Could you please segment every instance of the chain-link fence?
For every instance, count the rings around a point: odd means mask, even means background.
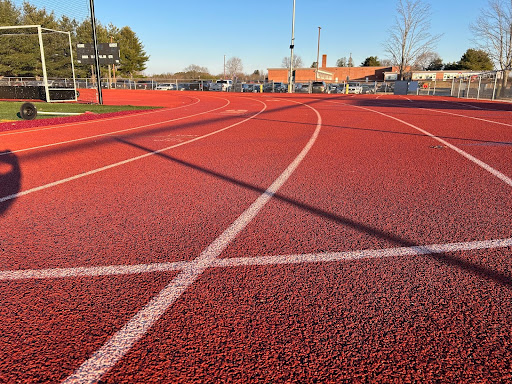
[[[418,81],[418,88],[407,94],[427,96],[443,96],[470,99],[505,100],[512,101],[512,77],[505,78],[502,71],[484,73],[467,77],[462,77],[444,80],[438,80]],[[106,77],[101,79],[101,89],[108,89],[182,91],[211,91],[216,88],[211,86],[216,83],[217,79],[185,79],[137,78],[131,79]],[[337,83],[325,83],[321,81],[308,81],[293,84],[291,89],[292,93],[303,93],[308,94],[317,93],[340,94],[395,94],[395,81],[379,82],[363,82],[353,81]],[[221,90],[233,92],[268,93],[288,93],[288,83],[269,81],[250,82],[236,81]],[[80,95],[79,102],[97,102],[97,91],[98,83],[94,77],[87,78],[76,78],[75,83]],[[40,85],[42,80],[35,77],[1,77],[0,85],[23,86]],[[73,78],[48,78],[49,83],[63,87],[73,87]]]
[[[447,80],[437,81],[423,81],[419,82],[419,87],[416,94],[423,95],[451,96],[457,98],[476,99],[501,100],[512,101],[512,72],[502,71],[493,71],[464,77],[464,76]]]

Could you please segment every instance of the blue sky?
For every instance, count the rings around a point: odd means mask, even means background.
[[[147,64],[146,74],[177,72],[192,64],[207,67],[213,75],[222,73],[224,57],[240,57],[246,73],[269,68],[281,67],[283,58],[290,55],[290,48],[293,0],[228,0],[216,1],[196,0],[192,1],[126,0],[119,2],[108,0],[95,0],[96,17],[104,25],[112,23],[118,27],[130,26],[141,40],[150,58]],[[356,66],[369,56],[386,57],[383,46],[394,20],[395,0],[388,1],[376,0],[296,0],[295,41],[295,54],[301,57],[306,67],[316,61],[317,49],[318,27],[321,26],[320,55],[327,54],[327,66],[335,66],[337,58],[348,57],[351,52]],[[432,34],[444,34],[437,46],[437,50],[444,62],[458,61],[466,50],[474,46],[468,25],[477,19],[481,9],[487,7],[487,0],[429,0],[432,10]],[[63,0],[33,0],[33,4],[39,2],[49,7],[55,4],[62,8]],[[76,9],[83,0],[71,0],[67,5]]]

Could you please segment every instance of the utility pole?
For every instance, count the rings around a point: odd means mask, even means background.
[[[296,2],[297,1],[293,0],[293,4],[292,23],[292,35],[290,47],[291,50],[290,63],[288,90],[288,94],[293,92],[293,69],[294,49],[294,38],[295,18],[295,6]]]
[[[317,63],[316,67],[315,80],[319,79],[318,78],[319,64],[319,55],[320,39],[320,35],[321,27],[318,27],[318,39],[317,56]]]

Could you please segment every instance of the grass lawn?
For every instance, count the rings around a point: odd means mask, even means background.
[[[95,113],[106,113],[130,110],[151,109],[155,109],[160,107],[142,106],[132,106],[128,105],[122,106],[97,105],[89,104],[65,103],[55,103],[35,102],[31,104],[34,104],[38,112],[42,111],[47,112],[83,113],[87,111]],[[22,101],[0,101],[0,122],[9,121],[18,121],[22,120],[19,114]],[[42,115],[38,114],[36,118],[37,119],[59,117],[59,115]]]

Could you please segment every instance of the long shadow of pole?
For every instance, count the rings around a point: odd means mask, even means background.
[[[3,151],[6,155],[0,156],[0,216],[3,215],[14,201],[14,199],[2,200],[6,197],[15,195],[20,191],[21,185],[21,171],[18,160],[16,155],[9,150]]]
[[[434,253],[412,241],[353,220],[318,208],[311,205],[294,200],[279,193],[276,193],[273,198],[291,205],[336,223],[393,243],[401,247],[413,247],[426,250],[424,256],[432,259],[449,266],[455,267],[486,279],[491,280],[512,290],[512,277],[479,264],[445,253]],[[168,160],[172,162],[217,178],[249,190],[263,194],[266,190],[262,188],[199,166],[173,157],[163,153],[155,153],[155,155]],[[116,138],[116,140],[146,152],[154,152],[153,150],[125,140],[121,138]]]

